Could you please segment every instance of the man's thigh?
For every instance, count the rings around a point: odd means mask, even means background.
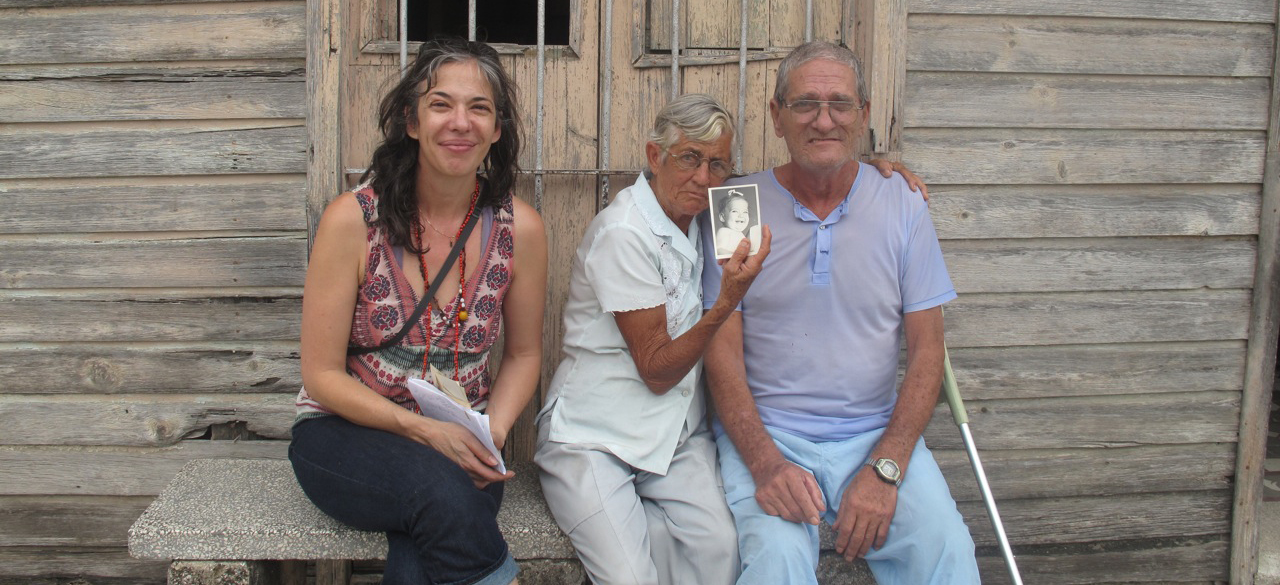
[[[755,499],[755,482],[728,435],[722,435],[718,440],[721,475],[728,503],[733,514],[739,537],[739,546],[743,567],[743,575],[738,583],[814,583],[819,549],[818,526],[793,522],[765,513]],[[793,450],[775,441],[788,459],[804,467],[814,462],[804,460],[802,450]]]
[[[916,523],[933,523],[949,514],[958,514],[944,477],[922,439],[918,439],[898,490],[898,500],[890,530],[891,539],[895,528],[912,529]],[[867,458],[884,431],[878,430],[846,441],[823,444],[830,449],[826,456],[829,460],[845,463],[831,468],[831,472],[820,477],[819,483],[828,501],[827,521],[835,523],[841,498],[856,474],[864,469]]]

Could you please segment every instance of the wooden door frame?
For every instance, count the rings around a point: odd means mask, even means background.
[[[1266,442],[1276,363],[1277,339],[1280,331],[1280,171],[1280,43],[1275,41],[1265,161],[1258,233],[1258,248],[1253,287],[1253,301],[1249,329],[1238,441],[1232,516],[1230,582],[1236,585],[1252,585],[1258,566],[1259,542],[1259,524],[1262,508],[1262,484],[1266,454]],[[1276,27],[1273,39],[1280,41],[1280,27]]]
[[[902,118],[905,95],[907,20],[907,0],[861,0],[854,2],[854,18],[845,18],[845,27],[854,26],[854,31],[844,30],[842,37],[854,40],[854,51],[862,61],[865,79],[871,102],[867,136],[868,144],[865,150],[872,158],[882,158],[894,161],[901,161]]]
[[[339,0],[306,0],[307,41],[306,74],[308,149],[306,211],[308,218],[308,255],[314,239],[315,231],[324,208],[341,190],[341,159],[340,140],[341,114],[339,99],[343,2]]]

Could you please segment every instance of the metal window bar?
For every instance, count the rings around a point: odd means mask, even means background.
[[[543,188],[543,137],[545,85],[545,34],[546,4],[545,0],[538,0],[537,15],[537,70],[536,127],[535,180],[534,207],[540,214],[542,210]]]
[[[680,46],[680,39],[679,18],[681,6],[680,0],[672,0],[672,14],[671,63],[671,97],[673,100],[680,95],[680,76],[679,72]]]
[[[737,144],[735,160],[735,172],[739,174],[743,173],[742,161],[745,144],[742,128],[745,117],[747,70],[748,9],[748,0],[741,0],[740,7],[740,30],[738,99],[737,120],[738,130],[735,140]]]
[[[477,31],[476,18],[477,13],[476,4],[476,0],[469,0],[468,5],[468,40],[473,42],[476,41],[476,29]]]
[[[804,40],[806,43],[813,40],[813,0],[806,0],[806,20],[805,25]]]
[[[598,210],[608,206],[610,191],[608,171],[610,163],[612,69],[610,65],[612,57],[612,40],[613,0],[606,0],[604,10],[604,30],[600,61],[598,67],[601,78],[602,94],[600,104],[600,148],[598,152],[599,159],[598,166],[602,173],[598,177],[599,202]]]
[[[401,80],[407,73],[408,51],[407,52],[408,40],[407,5],[407,0],[399,0],[399,42],[400,72]]]

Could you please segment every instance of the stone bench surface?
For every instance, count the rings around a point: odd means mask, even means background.
[[[129,530],[129,553],[136,558],[160,560],[352,560],[385,559],[387,548],[385,534],[352,529],[318,510],[303,493],[287,460],[207,459],[188,462]],[[520,561],[544,559],[577,561],[572,545],[553,520],[541,492],[536,468],[531,462],[511,466],[516,475],[506,486],[498,521],[514,558]],[[822,584],[875,585],[864,562],[848,563],[832,553],[833,533],[824,522],[820,530],[823,554],[818,573]]]
[[[129,551],[135,558],[167,560],[282,559],[310,560],[327,559],[385,559],[387,547],[385,534],[354,529],[331,518],[313,506],[299,487],[288,460],[211,459],[188,462],[129,530]],[[553,521],[542,497],[535,467],[529,463],[513,466],[516,476],[508,483],[498,520],[515,558],[574,558],[573,547]]]

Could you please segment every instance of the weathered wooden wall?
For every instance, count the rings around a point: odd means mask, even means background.
[[[1223,582],[1229,573],[1236,454],[1258,245],[1259,223],[1274,67],[1276,3],[1271,0],[1065,3],[1028,0],[909,0],[908,7],[901,158],[931,181],[932,212],[960,298],[947,307],[948,341],[979,445],[990,450],[992,484],[1028,583]],[[981,546],[993,542],[967,476],[955,475],[952,486]],[[958,435],[940,413],[927,433],[942,458],[957,456]],[[987,581],[1006,580],[999,562],[983,565]],[[1157,478],[1139,468],[1169,473]]]
[[[1262,226],[1265,146],[1274,117],[1275,0],[1050,2],[1037,0],[815,0],[814,38],[844,41],[865,53],[874,94],[872,150],[901,159],[931,181],[933,215],[960,298],[948,307],[948,342],[987,468],[1028,583],[1209,582],[1227,579],[1234,480],[1251,315],[1263,295],[1254,286]],[[299,379],[296,341],[308,224],[335,193],[308,192],[306,116],[316,137],[336,134],[330,172],[364,168],[376,139],[373,111],[396,66],[393,0],[321,1],[313,15],[334,49],[309,96],[303,85],[307,27],[303,1],[0,0],[0,314],[0,583],[83,578],[91,583],[159,581],[164,568],[127,558],[124,530],[186,459],[215,456],[282,456]],[[544,382],[557,364],[570,257],[590,217],[643,166],[642,144],[655,113],[671,96],[669,1],[615,0],[608,31],[603,1],[578,0],[570,47],[547,50],[541,191],[530,173],[517,194],[539,205],[548,226],[552,258],[545,339]],[[742,159],[746,171],[780,164],[787,155],[766,114],[779,58],[804,36],[804,2],[751,0]],[[680,90],[709,92],[738,111],[737,0],[717,0],[682,15]],[[927,433],[981,548],[985,580],[1001,583],[1004,572],[957,434],[943,406]],[[503,60],[520,86],[526,138],[522,166],[536,168],[537,56],[514,48]],[[527,418],[510,441],[510,457],[528,458],[534,434]],[[270,441],[218,441],[246,431]],[[606,169],[603,177],[554,171]]]
[[[0,2],[0,302],[0,518],[0,583],[163,582],[165,564],[135,561],[126,554],[126,529],[187,459],[207,457],[283,457],[285,442],[216,440],[245,432],[275,439],[286,438],[299,378],[297,348],[300,296],[306,256],[305,5],[304,1],[226,2],[4,0]]]

